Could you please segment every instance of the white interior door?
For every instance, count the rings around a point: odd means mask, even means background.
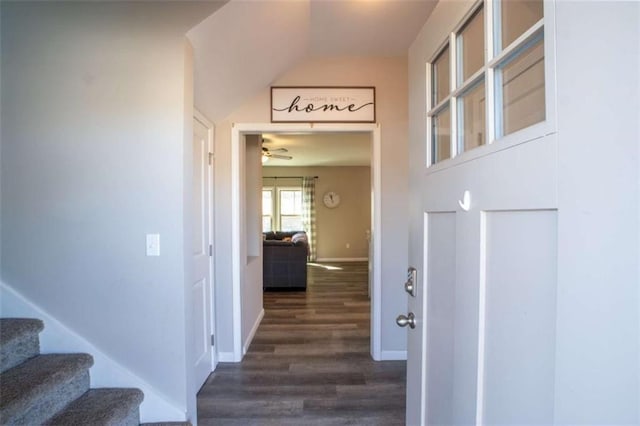
[[[212,145],[212,126],[203,118],[196,116],[193,123],[193,204],[192,209],[193,215],[193,245],[192,250],[194,270],[193,281],[191,287],[191,300],[193,304],[191,310],[194,338],[192,352],[194,356],[195,385],[198,389],[211,372],[213,368],[215,350],[212,337],[214,328],[212,311],[213,301],[212,268],[212,228],[211,224],[212,212],[212,190],[213,164]]]
[[[553,40],[545,30],[553,16],[533,19],[530,25],[518,21],[514,30],[528,33],[510,45],[510,51],[489,48],[489,58],[484,58],[482,39],[489,40],[498,33],[486,29],[496,24],[482,3],[451,2],[438,16],[448,16],[450,27],[443,29],[444,20],[430,33],[437,41],[422,40],[434,49],[416,70],[423,72],[427,61],[427,90],[430,99],[421,98],[427,108],[427,135],[413,139],[412,156],[425,158],[430,167],[412,161],[412,198],[415,204],[411,225],[410,260],[420,273],[417,296],[409,297],[408,310],[414,314],[416,327],[408,332],[407,425],[531,424],[553,424],[557,267],[557,149],[553,100]],[[478,52],[467,50],[479,39]],[[476,61],[478,67],[467,70],[464,65]],[[492,7],[501,7],[501,3],[487,3]],[[435,85],[445,94],[434,92]],[[425,148],[424,140],[434,141]],[[503,9],[505,15],[514,11]]]

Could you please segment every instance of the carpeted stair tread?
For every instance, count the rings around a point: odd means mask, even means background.
[[[39,334],[44,328],[44,324],[41,320],[24,318],[0,318],[0,345],[3,346],[8,343],[26,333],[32,333]]]
[[[191,422],[155,422],[151,423],[143,423],[139,425],[141,426],[192,426]]]
[[[39,334],[45,326],[41,320],[20,318],[2,318],[0,321],[0,373],[6,371],[39,354]]]
[[[44,421],[84,393],[89,387],[89,375],[88,370],[93,364],[93,356],[86,354],[50,354],[36,356],[9,370],[0,374],[0,424],[11,423],[25,423],[36,424]]]
[[[139,425],[139,413],[138,408],[144,397],[143,393],[139,389],[131,388],[102,388],[89,390],[79,398],[71,403],[53,418],[44,424],[49,425],[86,425],[99,426],[116,425]]]

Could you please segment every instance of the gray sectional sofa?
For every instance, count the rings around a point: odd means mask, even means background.
[[[263,233],[263,288],[266,290],[274,289],[287,290],[306,290],[307,282],[307,258],[309,251],[307,236],[305,232],[301,231],[283,232],[278,231]]]

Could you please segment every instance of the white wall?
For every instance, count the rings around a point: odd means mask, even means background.
[[[309,34],[310,12],[310,0],[302,1],[231,1],[217,13],[209,17],[191,30],[188,35],[196,51],[195,64],[196,104],[199,110],[207,115],[210,120],[217,121],[222,119],[278,76],[297,63],[307,53]]]
[[[360,85],[376,85],[377,118],[380,125],[382,145],[382,216],[382,336],[381,343],[382,351],[402,351],[406,349],[406,331],[395,326],[395,317],[406,309],[406,299],[402,286],[406,274],[408,229],[405,217],[408,203],[407,181],[407,67],[406,58],[311,58],[289,71],[272,85],[335,85],[339,86]],[[216,124],[216,151],[219,162],[216,172],[216,257],[219,262],[216,273],[218,295],[216,308],[221,322],[231,321],[232,280],[231,257],[231,123],[269,123],[270,93],[266,87],[262,92],[226,118]],[[220,351],[233,352],[232,329],[220,331]]]
[[[558,424],[640,424],[639,401],[640,396],[639,303],[640,276],[638,272],[640,219],[639,158],[640,133],[638,127],[640,104],[640,2],[564,2],[556,3],[559,160],[560,179],[558,188],[559,206],[558,318],[557,329],[555,415]]]
[[[185,262],[183,246],[187,239],[184,206],[187,195],[185,179],[192,174],[184,145],[185,138],[191,139],[192,91],[184,33],[220,5],[209,3],[2,3],[2,230],[2,252],[2,281],[100,349],[103,353],[150,384],[184,413],[193,406],[194,396],[187,398],[185,370],[188,364],[185,301]],[[161,234],[161,257],[145,257],[145,233]]]

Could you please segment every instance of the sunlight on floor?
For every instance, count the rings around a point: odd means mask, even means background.
[[[326,265],[315,263],[307,263],[307,265],[315,267],[318,267],[323,268],[327,270],[343,270],[343,268],[341,267],[336,266]]]

